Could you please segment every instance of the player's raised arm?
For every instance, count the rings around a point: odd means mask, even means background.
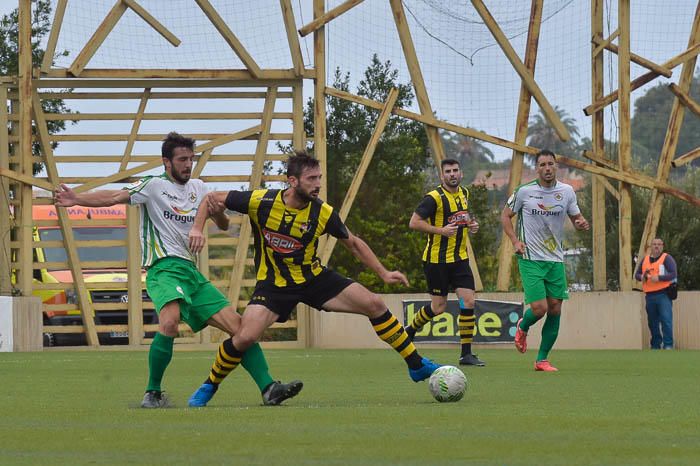
[[[228,192],[209,192],[202,201],[196,215],[191,229],[188,235],[189,239],[189,246],[191,251],[196,254],[201,251],[206,241],[203,233],[205,224],[207,219],[210,215],[210,205],[216,206],[225,202]],[[223,220],[219,219],[216,224],[221,227],[223,224]],[[222,209],[220,214],[225,216]],[[228,223],[228,218],[225,222]],[[218,224],[220,220],[222,223]]]
[[[62,207],[70,207],[76,205],[91,207],[105,207],[117,204],[124,204],[129,202],[130,196],[128,190],[98,190],[87,193],[77,193],[65,184],[61,184],[54,194],[54,205]]]

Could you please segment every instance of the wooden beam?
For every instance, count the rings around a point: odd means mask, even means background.
[[[543,0],[532,0],[524,64],[528,71],[534,76],[539,38],[543,6]],[[506,235],[502,235],[498,250],[498,268],[496,289],[500,291],[508,291],[510,287],[511,275],[511,267],[514,252],[512,244]],[[531,95],[525,84],[521,82],[518,110],[516,118],[516,126],[514,142],[525,145],[527,136],[531,101]],[[513,150],[509,174],[508,193],[507,197],[514,192],[516,188],[521,182],[524,159],[524,152]]]
[[[363,2],[365,0],[346,0],[346,1],[322,15],[316,17],[309,23],[298,30],[299,34],[303,37],[319,29],[332,20],[336,18],[352,8]]]
[[[143,118],[146,106],[150,96],[151,89],[147,87],[144,91],[136,114],[122,159],[120,163],[119,171],[125,170],[129,162],[133,148],[140,126],[140,124]]]
[[[700,52],[700,44],[695,44],[676,56],[661,65],[663,68],[672,69],[681,64],[697,56]],[[619,89],[609,94],[599,100],[595,101],[590,105],[584,108],[584,113],[589,116],[595,112],[605,107],[618,100],[619,96]],[[630,92],[635,90],[659,76],[656,72],[650,71],[633,80],[630,85]]]
[[[118,0],[117,1],[83,48],[72,63],[68,70],[73,76],[80,76],[84,68],[91,59],[128,8],[125,2]]]
[[[562,141],[569,141],[570,135],[557,113],[551,105],[535,81],[532,74],[522,62],[505,35],[485,5],[482,0],[470,0],[506,56],[511,63],[530,93],[536,100],[543,113]]]
[[[688,163],[700,157],[700,146],[680,156],[673,161],[672,164],[673,168],[679,167]]]
[[[146,10],[135,0],[122,0],[127,6],[145,21],[173,46],[177,47],[180,45],[181,41],[171,32]]]
[[[0,199],[0,270],[8,272],[0,274],[0,293],[4,296],[8,296],[12,295],[13,283],[10,264],[11,258],[10,244],[11,240],[11,231],[13,224],[9,201],[10,201],[10,184],[8,180],[0,176],[0,188],[2,192]],[[8,96],[7,87],[0,84],[0,171],[9,169],[9,134],[8,109],[7,102]]]
[[[645,175],[611,170],[557,154],[556,157],[558,163],[585,171],[593,174],[602,175],[608,178],[649,189],[657,189],[657,190],[673,196],[697,206],[700,206],[700,199],[699,199],[672,186],[665,182],[659,181]]]
[[[606,190],[612,194],[616,199],[619,202],[621,198],[619,191],[607,180],[607,178],[601,176],[595,175],[594,178],[598,179],[605,189]]]
[[[66,207],[55,206],[64,242],[67,260],[72,275],[87,341],[88,346],[100,346],[94,322],[94,312],[82,273],[82,268],[75,241],[72,225]],[[53,151],[48,137],[49,133],[41,104],[36,94],[33,98],[33,111],[40,142],[44,159],[44,167],[52,185],[57,186],[61,181],[53,155]]]
[[[631,112],[630,79],[630,0],[618,0],[618,23],[620,32],[619,39],[618,62],[618,86],[620,93],[618,108],[619,139],[618,148],[619,152],[618,159],[620,170],[628,173],[631,169]],[[618,232],[619,246],[619,282],[621,291],[632,291],[633,282],[631,233],[632,221],[632,210],[631,187],[628,183],[620,183],[619,189],[620,195],[618,220],[619,224]]]
[[[418,103],[421,114],[434,119],[433,112],[415,48],[403,6],[402,0],[389,0],[405,58]],[[437,128],[426,124],[426,131],[433,159],[436,165],[439,166],[440,161],[445,158],[444,147]]]
[[[32,116],[34,102],[31,83],[32,75],[31,16],[31,0],[19,0],[18,25],[18,56],[18,76],[19,110],[20,118],[18,126],[19,131],[18,135],[19,141],[17,154],[20,158],[19,170],[21,174],[29,177],[33,176],[33,166],[34,158],[32,150]],[[31,246],[33,226],[32,211],[33,193],[30,185],[24,183],[18,190],[20,204],[18,224],[19,228],[19,238],[24,247],[20,248],[18,252],[19,265],[18,278],[18,287],[23,296],[32,296],[33,275],[31,266],[33,251]]]
[[[593,37],[593,41],[596,43],[596,47],[593,51],[593,55],[596,56],[600,53],[605,49],[610,46],[613,40],[618,37],[620,32],[618,27],[607,39],[604,40],[600,37]]]
[[[235,91],[213,91],[207,92],[201,91],[187,92],[150,92],[149,100],[166,99],[265,99],[266,92]],[[92,100],[117,100],[142,99],[144,92],[39,92],[40,99]],[[278,92],[278,99],[293,99],[292,92]],[[17,92],[9,92],[8,98],[17,98]]]
[[[200,156],[198,157],[197,162],[192,172],[191,177],[194,178],[199,178],[206,164],[209,160],[212,154],[213,148],[206,150],[202,152]]]
[[[674,83],[670,83],[668,87],[673,93],[680,101],[683,105],[697,115],[700,116],[700,105],[690,96],[688,92],[684,92],[679,86]]]
[[[0,176],[8,178],[12,180],[20,182],[28,186],[35,186],[42,189],[53,192],[56,188],[51,183],[42,178],[37,178],[33,176],[17,172],[8,168],[0,168]]]
[[[536,154],[540,150],[521,144],[520,144],[479,131],[450,123],[443,120],[436,119],[433,115],[420,114],[412,112],[399,108],[395,108],[392,113],[409,119],[423,123],[428,127],[440,128],[445,130],[477,139],[514,150],[529,153]],[[326,87],[326,94],[373,108],[381,110],[382,103],[344,91],[330,87]],[[438,147],[442,148],[442,144]]]
[[[257,79],[261,78],[261,69],[247,51],[243,45],[208,0],[195,0],[199,6],[235,53],[250,72],[253,77]]]
[[[339,215],[343,222],[346,220],[368,168],[371,162],[379,140],[383,133],[390,116],[398,98],[398,88],[392,88],[389,93],[385,104],[375,125],[374,129],[366,147],[356,171],[346,193],[344,200],[339,211]],[[327,241],[321,257],[321,261],[323,265],[327,265],[337,241],[336,237],[330,237]]]
[[[127,306],[128,322],[129,345],[133,346],[142,345],[144,335],[143,324],[143,303],[141,298],[143,285],[142,276],[141,249],[138,247],[127,247],[127,271],[128,273],[127,290],[129,298]],[[140,244],[140,233],[139,229],[140,225],[140,209],[146,206],[128,205],[126,215],[127,233],[128,243],[133,245]]]
[[[280,5],[284,22],[289,47],[295,74],[298,77],[302,76],[304,68],[299,39],[297,35],[296,26],[293,9],[291,4],[291,0],[280,0]]]
[[[676,97],[673,103],[668,122],[667,130],[661,152],[657,170],[656,181],[660,183],[666,183],[670,174],[671,165],[676,152],[685,113],[685,106],[680,98]],[[664,194],[658,190],[652,190],[651,197],[643,232],[638,251],[638,257],[642,258],[656,235],[659,222],[663,213],[663,206]],[[678,91],[687,94],[690,90],[697,61],[697,56],[687,61],[683,65],[678,83]],[[688,44],[688,48],[700,43],[700,0],[697,5]]]
[[[190,112],[168,113],[159,113],[140,114],[136,113],[65,113],[49,114],[46,118],[47,121],[91,121],[99,120],[108,121],[115,121],[134,120],[136,119],[154,121],[152,120],[243,120],[260,119],[263,115],[257,112],[237,113],[196,113]],[[293,116],[290,112],[273,113],[273,119],[286,119],[291,120]],[[10,115],[10,121],[18,121],[19,115]]]
[[[652,71],[662,76],[669,78],[672,76],[672,70],[661,65],[659,65],[651,61],[633,53],[630,53],[630,57],[631,61]],[[606,49],[616,54],[618,53],[618,47],[614,44],[605,42],[598,36],[594,36],[592,40],[594,44],[600,47],[602,45]]]
[[[201,145],[195,146],[194,151],[196,153],[201,153],[222,145],[238,140],[244,139],[248,137],[261,132],[263,127],[259,124],[252,127],[227,135],[219,137]]]
[[[268,93],[263,110],[263,117],[261,123],[261,135],[256,148],[256,154],[251,172],[249,188],[250,190],[259,188],[263,178],[264,157],[267,152],[267,146],[269,142],[269,136],[271,128],[272,115],[276,101],[277,88],[268,88]],[[238,302],[243,281],[248,250],[252,231],[250,222],[243,222],[240,227],[237,247],[233,263],[228,289],[228,297],[231,303]]]
[[[254,79],[248,70],[170,70],[144,69],[138,70],[100,69],[91,74],[89,70],[84,70],[85,77],[77,78],[72,78],[63,70],[53,71],[47,75],[49,79],[43,77],[32,81],[33,87],[37,89],[48,88],[101,88],[108,89],[131,88],[204,88],[255,87],[275,85],[281,87],[291,87],[301,81],[294,76],[294,72],[290,70],[264,70],[262,79]],[[146,76],[137,76],[138,73]]]
[[[86,192],[93,189],[112,183],[118,182],[142,173],[156,168],[162,165],[162,160],[154,160],[127,170],[117,172],[107,176],[98,178],[74,188],[75,193],[79,193]],[[68,180],[65,177],[64,180]]]
[[[619,170],[619,166],[613,160],[607,159],[604,155],[602,156],[597,154],[592,151],[588,150],[584,150],[582,153],[583,157],[584,157],[590,160],[613,170]]]
[[[41,69],[43,72],[47,72],[52,66],[57,42],[63,22],[65,12],[67,3],[67,0],[58,0],[56,7],[51,29],[44,54]]]
[[[292,145],[295,150],[302,150],[306,148],[305,138],[304,117],[303,85],[298,85],[293,87],[292,112],[293,116],[292,121],[293,126],[292,131],[293,132]]]
[[[314,66],[316,73],[314,81],[314,154],[319,161],[322,173],[322,177],[321,188],[319,196],[323,199],[327,199],[327,125],[326,99],[324,91],[326,86],[326,64],[325,27],[320,27],[314,33]],[[313,13],[315,19],[325,14],[325,0],[313,0]],[[324,245],[325,238],[322,238],[320,246]]]

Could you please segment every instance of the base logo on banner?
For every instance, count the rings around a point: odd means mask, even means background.
[[[476,326],[473,343],[513,343],[515,335],[517,322],[523,314],[523,304],[515,302],[506,302],[477,299],[475,305]],[[458,300],[448,300],[446,311],[434,318],[415,334],[414,342],[447,343],[459,343],[458,320],[460,312]],[[422,306],[429,304],[430,300],[403,300],[404,320],[407,324],[411,322]]]

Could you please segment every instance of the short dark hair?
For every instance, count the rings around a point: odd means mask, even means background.
[[[459,161],[458,161],[455,159],[448,158],[446,159],[441,160],[440,165],[441,171],[443,170],[446,165],[457,165],[461,167]]]
[[[195,142],[194,139],[183,136],[176,132],[170,132],[163,141],[162,148],[162,157],[166,158],[172,161],[174,149],[178,147],[183,147],[188,149],[193,150]]]
[[[551,156],[556,162],[556,155],[551,151],[547,149],[543,149],[538,152],[535,156],[535,164],[539,163],[538,162],[540,157],[545,156]]]
[[[287,177],[292,177],[300,178],[304,170],[319,167],[319,161],[310,155],[304,150],[295,150],[293,154],[290,155],[287,161],[287,172],[286,170]]]

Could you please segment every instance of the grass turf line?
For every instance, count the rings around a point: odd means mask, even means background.
[[[533,372],[533,355],[504,350],[483,350],[480,354],[488,366],[463,368],[470,383],[466,397],[458,403],[438,403],[432,400],[425,383],[412,383],[401,360],[391,350],[267,350],[272,376],[287,381],[298,377],[306,384],[300,395],[279,407],[263,407],[256,386],[241,368],[226,380],[207,409],[187,409],[186,398],[206,378],[213,354],[209,352],[176,352],[163,384],[177,406],[171,410],[142,410],[137,408],[146,383],[147,357],[146,352],[80,352],[0,353],[0,464],[265,464],[359,465],[370,464],[483,464],[506,465],[529,464],[643,464],[696,465],[700,457],[697,373],[699,351],[554,351],[551,361],[562,371],[551,374]],[[442,363],[457,364],[454,350],[424,350],[424,354]]]

